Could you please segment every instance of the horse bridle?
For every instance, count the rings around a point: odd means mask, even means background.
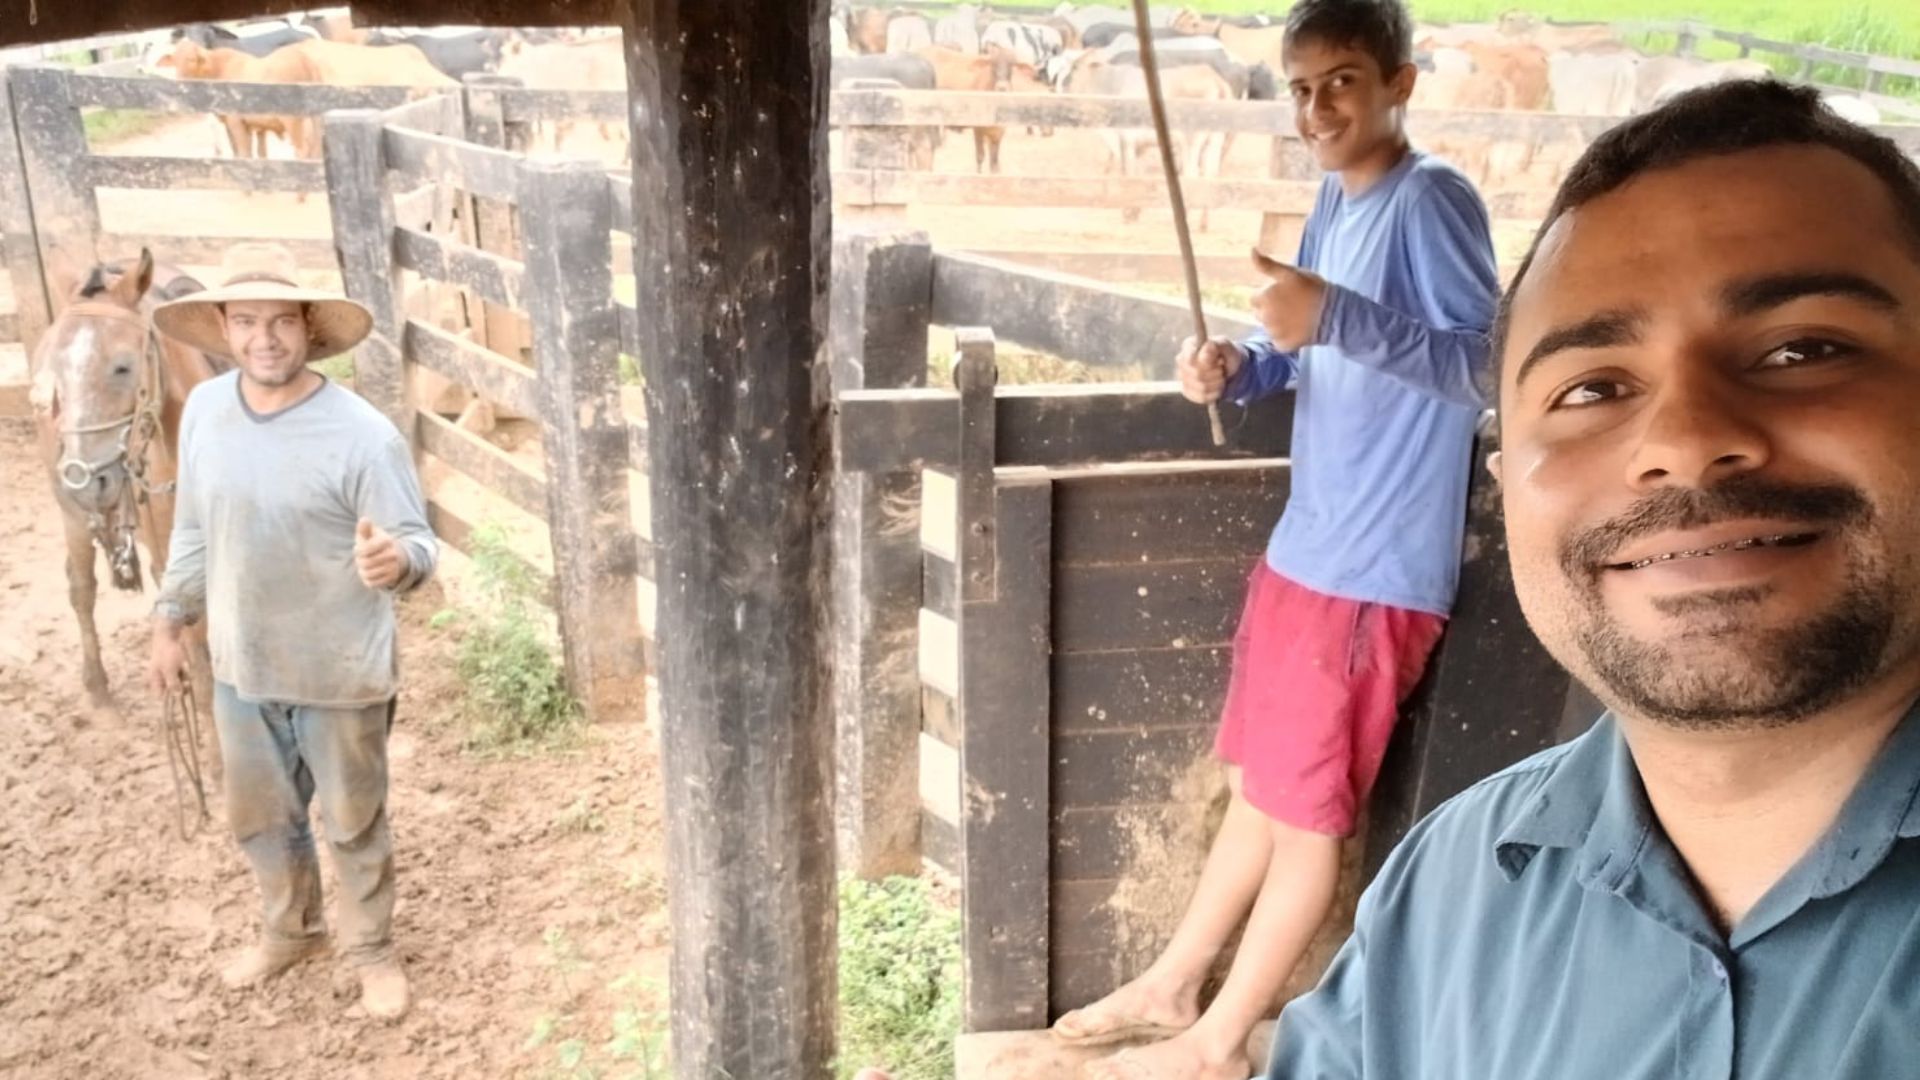
[[[157,335],[138,312],[108,302],[83,300],[70,304],[62,315],[107,318],[139,324],[144,332],[143,361],[146,365],[132,412],[116,419],[57,429],[62,455],[54,468],[61,485],[74,495],[89,489],[102,474],[117,467],[123,469],[128,481],[118,505],[117,535],[109,536],[108,514],[87,506],[90,532],[119,572],[133,567],[136,506],[145,504],[151,496],[173,492],[174,482],[154,486],[148,479],[149,453],[161,425],[161,411],[165,401],[164,365]],[[115,452],[103,460],[89,461],[67,450],[69,437],[120,431]]]

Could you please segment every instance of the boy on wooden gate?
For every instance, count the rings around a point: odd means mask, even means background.
[[[397,648],[393,596],[423,584],[436,569],[437,551],[408,444],[390,421],[353,392],[334,385],[307,363],[349,351],[369,334],[373,320],[365,307],[344,297],[297,286],[292,255],[279,245],[239,244],[229,251],[222,286],[156,308],[158,331],[235,364],[237,370],[197,386],[185,406],[180,443],[181,473],[170,561],[153,619],[151,681],[170,692],[182,677],[181,626],[207,616],[215,681],[214,718],[225,764],[225,801],[229,825],[250,863],[263,901],[262,937],[221,969],[229,987],[255,985],[326,949],[327,937],[309,808],[317,794],[339,886],[340,943],[362,982],[361,1005],[374,1018],[396,1019],[410,1007],[409,986],[390,941],[395,879],[387,814],[387,742],[396,694]]]
[[[1101,1045],[1160,1035],[1166,1040],[1097,1062],[1087,1073],[1098,1080],[1245,1080],[1251,1071],[1246,1044],[1332,906],[1343,847],[1375,779],[1402,700],[1419,680],[1455,597],[1471,456],[1498,288],[1488,213],[1460,171],[1408,145],[1403,116],[1415,82],[1409,15],[1400,0],[1300,0],[1287,17],[1283,55],[1300,135],[1328,174],[1305,227],[1297,268],[1255,253],[1267,284],[1252,303],[1265,332],[1242,342],[1188,340],[1176,361],[1183,392],[1194,402],[1249,401],[1292,388],[1297,392],[1290,501],[1248,588],[1216,750],[1226,760],[1233,797],[1192,900],[1167,948],[1147,971],[1106,997],[1060,1018],[1052,1031],[1063,1043]],[[1241,919],[1248,918],[1243,944],[1217,997],[1201,1012],[1201,986]]]

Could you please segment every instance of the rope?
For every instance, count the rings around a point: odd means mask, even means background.
[[[182,841],[188,840],[211,820],[207,801],[199,752],[201,734],[197,701],[190,679],[183,679],[179,690],[166,694],[159,722],[161,740],[166,751],[173,788],[176,825]],[[188,801],[182,782],[183,775],[191,787],[198,809],[197,827],[190,833],[187,825]]]
[[[1200,291],[1196,262],[1159,79],[1153,34],[1148,12],[1148,0],[1132,0],[1141,63],[1164,175],[1168,188],[1196,341],[1201,346],[1209,339]],[[1217,404],[1209,403],[1207,409],[1212,441],[1216,447],[1225,445],[1225,435]]]

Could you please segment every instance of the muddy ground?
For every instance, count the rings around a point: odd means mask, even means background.
[[[564,753],[488,758],[463,751],[451,632],[428,626],[447,594],[435,584],[404,603],[403,654],[407,680],[393,737],[391,810],[397,857],[396,942],[415,984],[416,1008],[397,1025],[372,1022],[359,1011],[354,976],[333,958],[307,963],[260,991],[226,991],[213,970],[257,929],[256,901],[245,863],[218,821],[188,841],[176,836],[169,773],[156,730],[156,705],[141,687],[148,597],[103,592],[99,608],[103,647],[120,714],[92,715],[80,690],[77,630],[68,606],[59,520],[42,470],[24,436],[4,432],[0,437],[0,918],[0,1075],[23,1078],[384,1078],[569,1075],[563,1064],[608,1059],[615,1028],[650,1024],[663,996],[666,933],[659,776],[651,740],[641,727],[601,727]]]

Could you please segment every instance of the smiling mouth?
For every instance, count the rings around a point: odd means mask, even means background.
[[[1819,533],[1799,533],[1795,534],[1778,534],[1730,541],[1704,548],[1670,552],[1631,562],[1606,564],[1605,568],[1611,570],[1637,570],[1664,563],[1692,559],[1706,558],[1730,552],[1746,551],[1757,548],[1781,548],[1806,546],[1819,538]]]

